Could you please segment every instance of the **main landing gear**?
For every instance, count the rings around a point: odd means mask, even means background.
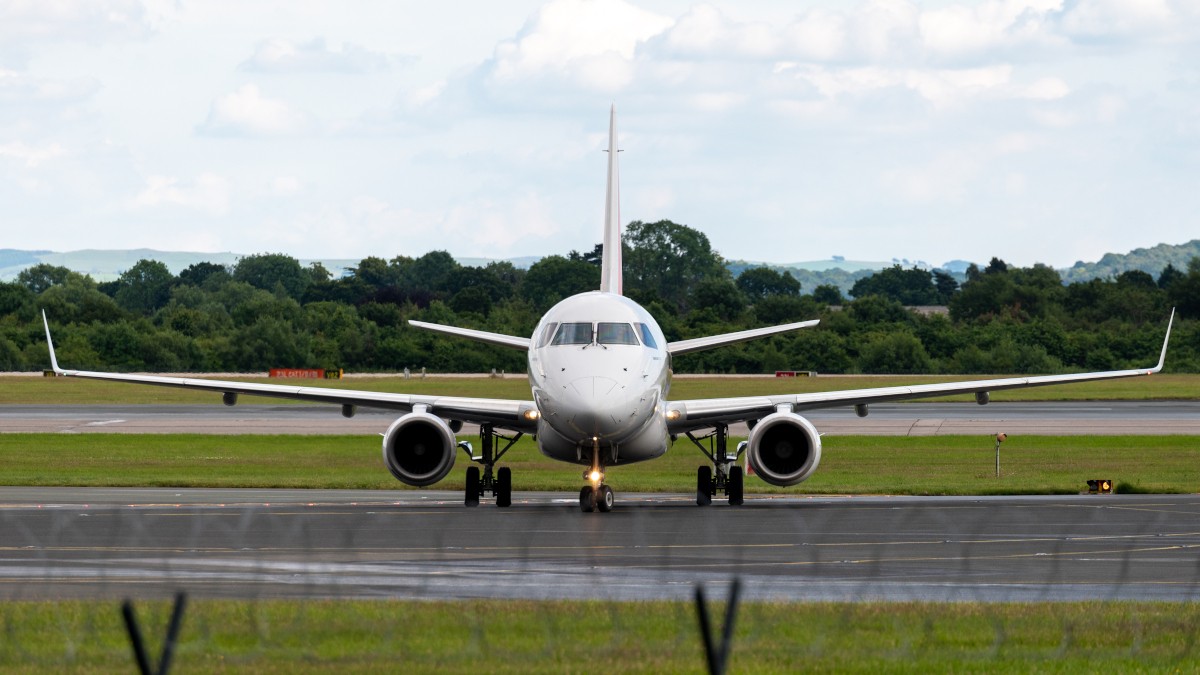
[[[458,445],[472,461],[483,466],[470,466],[466,471],[465,504],[468,508],[478,506],[482,497],[490,493],[494,496],[498,507],[507,507],[511,505],[511,469],[503,466],[494,472],[494,466],[507,451],[522,437],[523,433],[517,432],[515,436],[509,437],[495,433],[493,426],[488,423],[480,426],[481,455],[475,456],[470,442],[460,441]],[[498,452],[494,450],[497,440],[508,441]]]
[[[590,483],[581,488],[579,498],[580,509],[584,512],[592,512],[596,510],[603,512],[611,512],[615,499],[614,493],[610,486],[603,483],[604,477],[600,460],[600,450],[598,441],[594,441],[592,452],[592,468],[582,475]]]
[[[728,425],[720,424],[715,427],[713,433],[697,438],[690,431],[685,434],[712,462],[712,466],[699,466],[697,472],[696,504],[700,506],[707,506],[711,504],[713,496],[722,492],[727,496],[729,505],[734,506],[744,504],[744,476],[742,467],[737,465],[737,461],[744,450],[744,444],[740,444],[734,454],[729,454],[727,448],[727,439]],[[709,443],[708,449],[700,442],[707,439]]]

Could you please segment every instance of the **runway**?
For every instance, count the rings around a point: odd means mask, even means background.
[[[369,598],[688,599],[699,582],[717,590],[738,575],[750,599],[828,601],[929,601],[1200,600],[1200,496],[922,497],[749,497],[745,506],[696,508],[689,495],[621,495],[612,514],[580,514],[573,494],[519,493],[510,509],[462,507],[459,493],[432,491],[356,491],[39,488],[0,488],[0,600],[90,597],[159,597],[182,589],[197,597],[272,598]]]
[[[1119,435],[1200,434],[1200,401],[1100,401],[1076,402],[991,403],[983,407],[972,403],[897,403],[872,406],[867,418],[858,418],[850,407],[804,412],[822,433],[833,435],[937,435],[1005,433],[1027,435]],[[215,405],[0,405],[0,433],[194,433],[217,434],[352,434],[375,435],[384,432],[399,413],[388,411],[361,409],[354,418],[343,418],[338,406],[249,404],[230,407]],[[735,425],[730,432],[743,437],[747,432],[744,425]],[[462,434],[471,436],[477,432],[468,425]]]

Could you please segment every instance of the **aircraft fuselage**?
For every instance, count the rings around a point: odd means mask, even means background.
[[[540,452],[557,460],[590,465],[594,448],[599,445],[603,465],[623,464],[655,458],[667,451],[668,439],[663,407],[670,386],[671,366],[665,337],[654,318],[636,302],[620,295],[596,291],[572,296],[556,304],[543,317],[534,332],[528,358],[531,389],[540,414],[537,435]]]

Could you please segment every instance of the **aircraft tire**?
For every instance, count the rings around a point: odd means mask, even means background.
[[[508,467],[500,467],[497,472],[496,505],[502,508],[511,506],[511,469]]]
[[[467,468],[465,490],[465,498],[464,502],[466,507],[475,507],[479,505],[480,469],[476,466],[471,466]]]
[[[696,502],[698,506],[707,506],[711,504],[712,492],[712,467],[705,465],[698,467],[697,474],[697,481]]]
[[[581,488],[579,499],[581,511],[587,513],[595,511],[596,507],[596,497],[595,492],[589,484]]]
[[[599,511],[607,513],[612,510],[615,500],[614,493],[610,486],[602,484],[599,488],[596,500]]]
[[[742,467],[734,465],[729,470],[727,492],[729,505],[734,506],[742,505],[744,502],[744,471]]]

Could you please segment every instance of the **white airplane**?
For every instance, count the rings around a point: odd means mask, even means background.
[[[815,320],[668,343],[655,319],[641,305],[623,296],[615,105],[611,112],[601,289],[563,299],[543,316],[530,338],[410,321],[412,326],[527,352],[532,401],[416,395],[69,370],[58,366],[47,320],[43,314],[52,367],[57,375],[221,392],[225,405],[235,405],[240,394],[339,404],[348,418],[361,406],[396,410],[402,413],[383,435],[383,463],[398,480],[410,486],[430,486],[448,475],[461,448],[475,465],[467,468],[465,504],[473,507],[489,492],[501,508],[511,505],[511,469],[495,465],[521,436],[533,433],[541,453],[554,459],[588,467],[578,501],[583,512],[612,510],[613,490],[604,482],[606,469],[660,457],[679,435],[686,435],[712,462],[697,469],[697,504],[706,505],[722,491],[731,505],[743,504],[743,470],[737,460],[744,454],[757,476],[773,486],[792,486],[808,478],[817,469],[822,453],[821,435],[800,411],[852,405],[861,418],[872,403],[971,393],[980,405],[988,403],[990,391],[1149,375],[1162,370],[1174,314],[1173,310],[1158,362],[1153,368],[797,394],[704,399],[669,400],[673,356],[817,325]],[[481,453],[455,438],[464,422],[480,425]],[[727,446],[729,424],[748,422],[750,435],[730,453]]]

